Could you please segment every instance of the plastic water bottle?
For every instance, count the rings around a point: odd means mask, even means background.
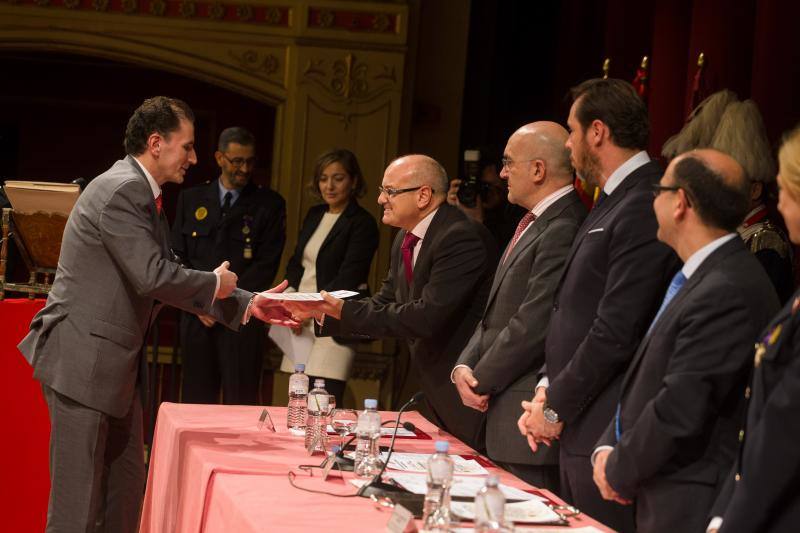
[[[423,519],[423,529],[429,531],[450,530],[450,489],[452,484],[454,468],[453,460],[448,456],[449,446],[448,441],[436,441],[435,446],[436,453],[431,456],[428,462],[427,475],[427,491],[424,502]]]
[[[309,385],[309,378],[304,372],[305,368],[305,364],[295,364],[295,373],[290,376],[288,391],[288,404],[287,427],[293,434],[304,435],[306,422],[307,410],[307,397]]]
[[[381,424],[380,415],[377,411],[377,399],[366,399],[364,402],[365,410],[359,414],[356,430],[356,449],[354,462],[355,466],[354,471],[357,476],[366,478],[376,475],[382,466],[379,455],[379,443]]]
[[[313,451],[321,451],[325,454],[327,447],[327,430],[329,394],[324,388],[324,379],[315,379],[314,388],[308,393],[307,402],[307,415],[305,433],[305,446],[307,449],[314,439],[318,439],[317,444]]]
[[[484,486],[479,490],[474,499],[475,527],[476,533],[498,533],[508,531],[507,525],[504,519],[505,497],[498,485],[498,478],[495,474],[487,478]]]

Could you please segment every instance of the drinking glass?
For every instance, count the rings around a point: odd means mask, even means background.
[[[358,420],[358,411],[351,409],[341,409],[333,409],[331,416],[331,424],[334,430],[340,436],[341,440],[340,446],[343,454],[344,450],[344,446],[345,436],[355,430]]]

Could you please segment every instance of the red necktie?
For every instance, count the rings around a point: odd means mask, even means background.
[[[503,258],[503,263],[507,259],[517,242],[526,228],[536,219],[536,215],[529,211],[522,218],[518,224],[510,244]]]
[[[162,211],[162,196],[160,193],[155,199],[155,204],[157,209],[157,213],[160,215]]]
[[[402,256],[404,264],[406,281],[410,287],[413,277],[413,270],[412,266],[413,262],[413,250],[420,239],[419,237],[410,232],[407,232],[403,240],[401,247]]]

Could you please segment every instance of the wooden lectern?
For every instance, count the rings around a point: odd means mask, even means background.
[[[8,182],[4,187],[13,207],[2,209],[2,245],[0,249],[0,300],[4,298],[6,291],[26,293],[31,300],[38,295],[48,295],[56,270],[61,247],[61,243],[68,216],[79,194],[78,185],[29,182]],[[10,239],[14,242],[29,273],[28,281],[24,283],[10,283],[6,281],[7,258]]]

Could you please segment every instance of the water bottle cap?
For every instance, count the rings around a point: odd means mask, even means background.
[[[325,380],[321,378],[316,378],[314,384],[315,388],[324,388],[325,382]]]
[[[301,364],[299,363],[295,365],[295,372],[304,372],[305,368],[305,364]]]
[[[341,447],[338,445],[334,445],[331,449],[331,451],[334,455],[339,454],[340,450],[341,452]]]
[[[449,442],[447,441],[436,441],[435,444],[435,449],[437,453],[447,453],[449,450]]]
[[[378,403],[376,399],[365,399],[364,402],[365,409],[377,409],[377,407]]]
[[[490,487],[494,487],[498,486],[499,480],[499,479],[497,475],[491,475],[486,478],[486,485]]]

